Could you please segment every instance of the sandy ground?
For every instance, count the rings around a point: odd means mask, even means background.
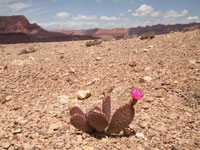
[[[200,30],[189,32],[177,32],[164,35],[159,35],[151,40],[142,40],[135,38],[124,40],[118,40],[103,42],[101,45],[90,47],[85,46],[86,41],[43,43],[17,44],[9,45],[0,45],[0,150],[8,149],[11,150],[51,150],[55,149],[94,150],[109,150],[113,149],[134,150],[197,150],[200,146]],[[136,111],[136,115],[130,126],[132,130],[130,135],[126,136],[122,134],[109,136],[97,134],[90,135],[77,130],[70,123],[69,109],[75,105],[79,105],[85,112],[94,105],[100,106],[104,95],[110,95],[112,100],[112,113],[118,108],[130,100],[130,88],[135,87],[142,89],[145,95],[143,99],[139,100],[135,107]],[[91,95],[88,99],[82,100],[77,100],[77,90],[91,90]],[[18,55],[23,49],[30,50],[37,50],[33,53]],[[134,134],[139,133],[144,134],[144,138],[139,138]],[[142,79],[146,76],[147,80]]]

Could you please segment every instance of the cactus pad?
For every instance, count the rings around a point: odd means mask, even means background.
[[[93,132],[92,127],[91,129],[87,122],[87,119],[85,118],[86,117],[80,114],[75,114],[71,117],[70,121],[73,126],[78,129],[84,132],[91,133]]]
[[[129,126],[129,125],[133,119],[134,115],[134,111],[133,104],[131,103],[129,103],[121,107],[114,113],[109,126],[107,130],[106,131],[107,134],[114,133],[118,133]]]
[[[108,121],[110,120],[111,106],[111,101],[110,96],[109,96],[105,98],[102,103],[102,112],[105,114]]]
[[[75,114],[80,114],[84,116],[85,115],[83,111],[77,106],[75,106],[71,108],[70,111],[70,115],[73,116]]]
[[[109,123],[107,119],[106,120],[106,115],[103,113],[99,111],[95,110],[94,110],[90,112],[89,111],[87,118],[88,121],[91,126],[97,131],[101,133],[104,132],[105,128],[107,127]]]

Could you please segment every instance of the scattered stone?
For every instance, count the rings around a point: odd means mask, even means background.
[[[131,67],[135,67],[137,65],[136,62],[132,62],[128,65]]]
[[[18,134],[22,132],[22,128],[21,130],[20,128],[15,130],[11,133],[15,134]]]
[[[148,50],[150,49],[144,49],[141,51],[146,52],[150,51]]]
[[[145,110],[149,109],[151,106],[151,104],[150,103],[146,103],[142,105]]]
[[[143,139],[141,140],[145,139],[144,134],[142,133],[136,133],[136,137],[139,139]]]
[[[151,67],[147,67],[143,70],[147,71],[151,70]]]
[[[194,64],[196,64],[196,60],[189,60],[189,63]]]
[[[96,57],[97,62],[98,61],[102,60],[102,58],[100,57]]]
[[[26,143],[24,145],[23,143],[24,150],[35,150],[36,148],[36,146]]]
[[[17,105],[13,107],[13,110],[18,110],[23,108],[23,106],[21,105]]]
[[[100,79],[96,78],[94,78],[94,79],[86,84],[87,86],[90,85],[94,84],[96,81],[100,81]]]
[[[85,150],[94,150],[94,148],[92,147],[86,146],[82,146],[82,149]]]
[[[172,120],[176,120],[178,117],[178,115],[176,114],[168,114],[167,117]]]
[[[91,96],[91,91],[90,90],[87,90],[83,91],[78,91],[77,94],[78,99],[82,100],[85,99],[86,99]]]
[[[5,100],[6,98],[6,101],[10,101],[12,99],[12,95],[7,95],[9,96],[6,96]]]
[[[152,81],[152,77],[148,76],[146,76],[140,79],[140,83],[149,82],[150,82]]]
[[[63,127],[63,125],[62,121],[60,121],[56,123],[50,125],[48,130],[47,133],[51,134],[55,133],[53,132],[57,130],[62,127]]]
[[[5,148],[3,149],[8,149],[9,148],[11,144],[8,142],[2,142],[1,147]]]
[[[149,123],[146,121],[144,121],[139,124],[142,129],[148,128],[149,127]]]
[[[153,48],[153,45],[150,45],[146,48],[151,49]]]
[[[57,98],[59,98],[60,103],[65,104],[69,102],[69,96],[65,95],[61,95]]]
[[[4,94],[0,94],[0,103],[3,104],[6,102],[5,95]]]
[[[200,58],[196,60],[196,63],[200,63]]]

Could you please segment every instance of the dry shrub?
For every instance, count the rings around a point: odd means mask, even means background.
[[[21,50],[20,54],[19,52],[18,55],[26,54],[33,53],[37,51],[34,47],[30,47],[28,50],[26,49]]]
[[[131,35],[124,35],[123,39],[125,40],[133,38],[137,38],[137,35],[135,34]]]
[[[185,96],[187,97],[185,97],[188,104],[193,105],[200,105],[200,83],[199,85],[197,84],[195,85],[191,85],[186,88],[185,89]]]
[[[142,40],[147,39],[151,39],[155,38],[155,33],[153,32],[147,32],[149,33],[145,33],[140,36],[141,41]]]
[[[103,42],[99,40],[95,40],[93,41],[89,41],[85,44],[87,47],[96,46],[94,45],[99,45]]]
[[[200,26],[196,25],[189,27],[185,27],[183,30],[183,32],[192,31],[199,29],[200,29]]]
[[[111,41],[115,39],[113,36],[109,35],[106,35],[101,37],[102,41]]]

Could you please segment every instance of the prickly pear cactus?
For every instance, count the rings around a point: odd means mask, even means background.
[[[91,133],[96,132],[103,133],[107,134],[118,133],[126,128],[128,128],[134,117],[135,112],[134,109],[134,105],[136,104],[137,100],[142,98],[144,95],[141,90],[136,88],[132,88],[131,91],[132,100],[128,103],[116,110],[111,119],[110,120],[111,106],[111,100],[109,96],[105,98],[102,102],[102,108],[101,108],[97,106],[94,107],[86,114],[77,106],[72,107],[70,110],[71,119],[70,120],[71,124],[76,128],[84,132]]]

